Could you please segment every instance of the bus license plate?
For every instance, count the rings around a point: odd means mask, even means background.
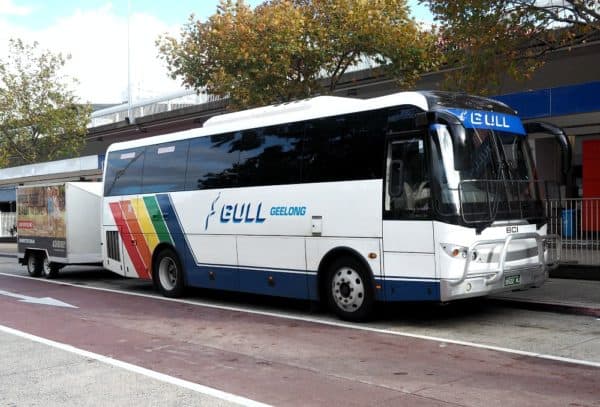
[[[512,275],[510,276],[506,276],[504,279],[504,286],[511,286],[520,284],[520,275]]]

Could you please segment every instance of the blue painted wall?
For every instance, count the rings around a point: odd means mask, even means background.
[[[518,111],[519,116],[523,119],[530,119],[554,116],[560,116],[572,114],[600,111],[600,81],[588,83],[531,91],[503,95],[492,97],[495,99],[505,103]]]

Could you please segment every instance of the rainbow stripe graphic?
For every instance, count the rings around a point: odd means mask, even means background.
[[[164,242],[173,244],[173,240],[165,219],[155,196],[146,196],[142,198],[112,202],[109,205],[120,234],[124,246],[139,277],[143,279],[152,279],[152,274],[152,253],[158,244]]]

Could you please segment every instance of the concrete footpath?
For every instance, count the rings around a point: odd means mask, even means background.
[[[499,294],[489,297],[493,301],[514,307],[546,311],[557,312],[600,317],[600,281],[570,279],[566,278],[551,278],[541,287],[524,291],[516,291]],[[0,257],[16,257],[16,243],[0,242]]]

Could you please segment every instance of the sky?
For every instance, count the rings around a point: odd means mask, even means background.
[[[177,36],[181,27],[192,13],[203,21],[216,11],[218,0],[18,0],[0,0],[0,58],[6,55],[8,40],[12,38],[20,38],[28,42],[38,41],[42,48],[71,55],[63,73],[79,80],[74,90],[82,101],[98,104],[116,104],[127,100],[128,77],[128,14],[129,18],[132,101],[137,101],[160,96],[182,90],[180,82],[169,78],[165,64],[159,59],[155,41],[159,35],[166,33]],[[426,8],[418,5],[416,0],[410,0],[411,8],[416,19],[428,22],[432,19]],[[260,4],[263,0],[245,0],[251,7]]]

